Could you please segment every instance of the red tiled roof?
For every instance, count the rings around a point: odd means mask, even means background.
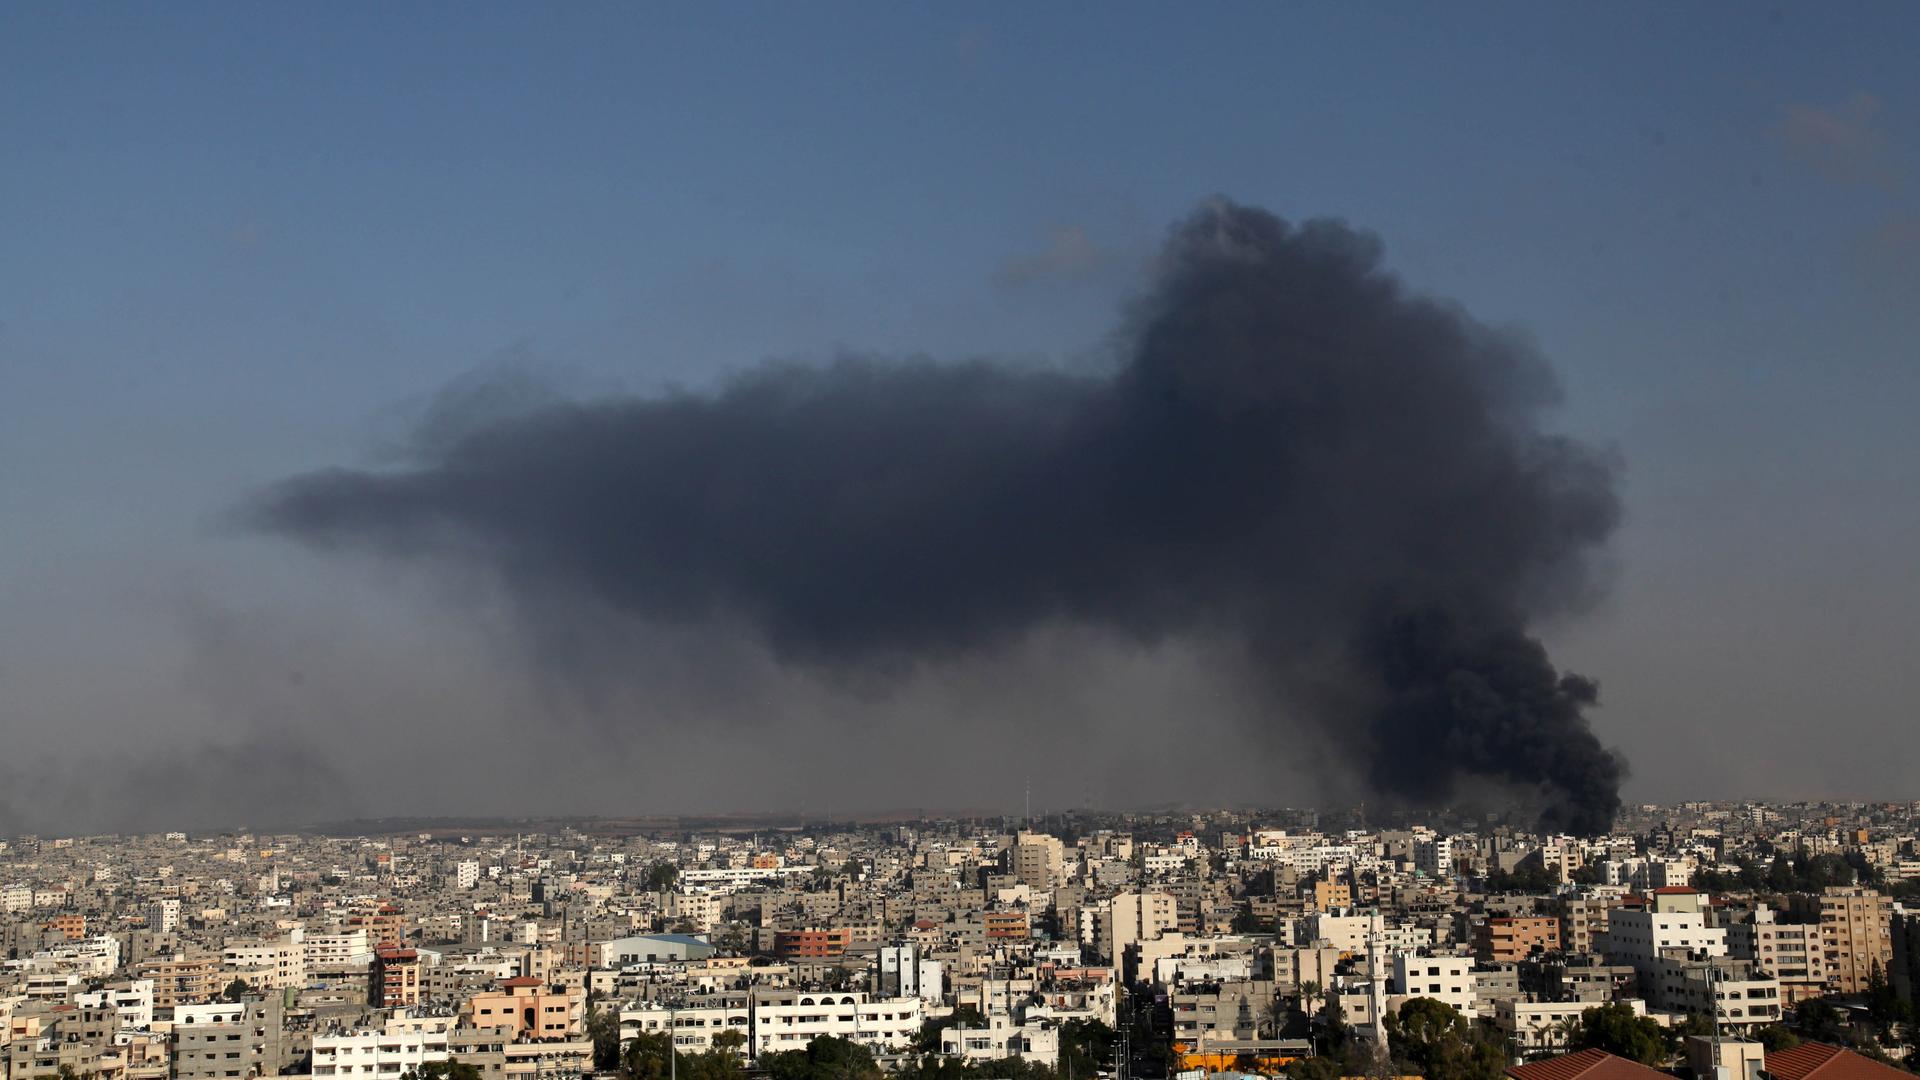
[[[1703,890],[1688,886],[1665,886],[1653,889],[1652,893],[1662,895],[1691,894],[1698,894]]]
[[[529,987],[541,985],[541,980],[536,976],[519,976],[499,979],[497,984],[501,987]]]
[[[1846,1049],[1820,1042],[1806,1042],[1794,1047],[1765,1054],[1765,1068],[1780,1080],[1894,1080],[1898,1078],[1910,1078],[1911,1074]]]
[[[1671,1076],[1636,1062],[1596,1049],[1589,1049],[1507,1068],[1505,1074],[1517,1080],[1672,1080]]]

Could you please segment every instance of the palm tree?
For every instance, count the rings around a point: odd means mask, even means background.
[[[1284,996],[1277,991],[1263,1004],[1258,1018],[1259,1026],[1265,1030],[1267,1038],[1278,1038],[1288,1015],[1288,1008]]]
[[[1548,1023],[1543,1029],[1544,1041],[1548,1048],[1553,1049],[1564,1050],[1568,1048],[1581,1027],[1581,1021],[1579,1015],[1570,1015]]]

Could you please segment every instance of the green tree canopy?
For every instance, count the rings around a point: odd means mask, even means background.
[[[1503,1040],[1495,1031],[1474,1024],[1451,1006],[1434,998],[1411,998],[1386,1019],[1390,1051],[1395,1061],[1430,1080],[1500,1080],[1508,1058]]]
[[[964,1003],[945,1016],[926,1019],[911,1045],[915,1053],[936,1053],[940,1050],[942,1032],[951,1027],[983,1027],[987,1022],[977,1007]]]
[[[485,1080],[482,1070],[473,1064],[452,1059],[426,1062],[405,1074],[405,1080]]]
[[[805,1050],[761,1054],[759,1061],[771,1080],[881,1080],[882,1074],[870,1050],[850,1040],[829,1036],[812,1039]]]
[[[1570,1035],[1569,1046],[1573,1049],[1596,1048],[1647,1065],[1657,1067],[1668,1059],[1672,1050],[1667,1034],[1654,1020],[1635,1014],[1631,1007],[1623,1003],[1611,1003],[1583,1011],[1578,1029]]]

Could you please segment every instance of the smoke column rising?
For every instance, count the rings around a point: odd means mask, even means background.
[[[396,472],[329,471],[288,479],[252,504],[255,524],[321,546],[356,545],[405,556],[478,560],[541,606],[578,597],[653,622],[745,621],[785,663],[852,673],[986,653],[1053,622],[1093,626],[1145,641],[1204,641],[1225,670],[1260,686],[1272,724],[1354,761],[1381,798],[1408,805],[1439,805],[1481,783],[1521,792],[1543,806],[1542,825],[1584,833],[1606,831],[1618,807],[1622,765],[1588,727],[1595,684],[1556,669],[1530,630],[1536,619],[1576,608],[1597,590],[1592,563],[1619,517],[1612,465],[1602,453],[1540,429],[1558,394],[1550,370],[1524,342],[1481,325],[1450,304],[1412,294],[1383,268],[1380,243],[1335,221],[1291,225],[1263,211],[1212,200],[1172,231],[1147,292],[1127,314],[1113,371],[1082,376],[993,364],[846,359],[824,366],[767,365],[734,378],[715,394],[544,404],[423,440],[416,460]]]

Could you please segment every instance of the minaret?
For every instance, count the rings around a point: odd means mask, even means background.
[[[1368,932],[1368,965],[1370,1030],[1376,1058],[1382,1058],[1387,1052],[1388,1038],[1385,1025],[1386,979],[1383,943],[1383,924],[1379,911],[1376,907],[1371,911]]]

